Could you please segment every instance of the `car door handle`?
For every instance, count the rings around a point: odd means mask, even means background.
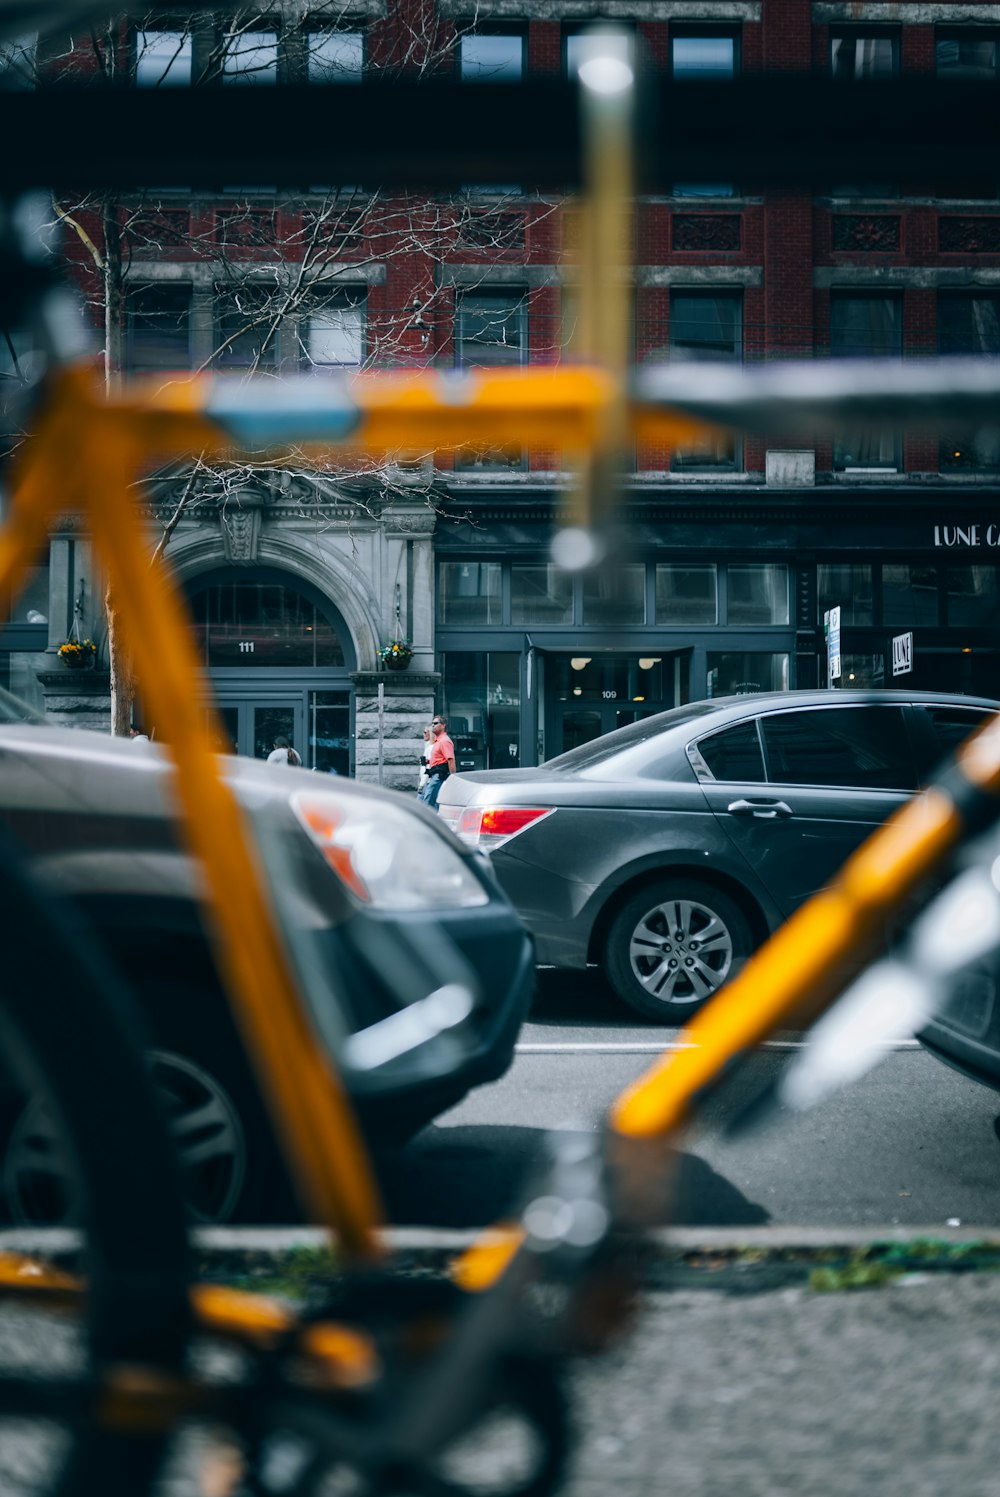
[[[727,808],[730,813],[738,815],[749,815],[759,819],[771,819],[791,817],[793,813],[791,808],[785,801],[755,800],[739,799],[730,803]]]

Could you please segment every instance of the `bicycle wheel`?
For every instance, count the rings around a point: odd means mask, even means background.
[[[3,1304],[0,1325],[0,1490],[19,1493],[54,1493],[61,1497],[140,1497],[157,1470],[170,1430],[158,1427],[155,1395],[141,1418],[134,1390],[182,1371],[188,1333],[187,1250],[185,1215],[170,1141],[149,1082],[122,988],[77,914],[39,887],[8,843],[0,839],[0,904],[5,962],[0,987],[0,1062],[7,1096],[42,1098],[67,1166],[81,1237],[85,1285],[79,1320],[71,1324],[29,1293]]]

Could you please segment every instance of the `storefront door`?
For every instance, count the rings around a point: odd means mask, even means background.
[[[238,702],[223,702],[218,709],[226,739],[224,746],[225,751],[265,760],[272,750],[277,737],[283,737],[294,746],[305,762],[306,756],[302,702],[300,696],[275,696],[264,700],[251,698]]]
[[[550,758],[623,726],[662,711],[675,704],[673,659],[669,656],[607,655],[567,655],[547,654],[545,663],[546,729],[546,758]]]

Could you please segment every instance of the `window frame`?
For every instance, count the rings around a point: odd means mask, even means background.
[[[328,369],[360,369],[364,367],[369,351],[368,326],[368,285],[318,288],[316,297],[309,300],[300,313],[298,337],[300,368],[305,372]],[[342,310],[360,310],[359,355],[356,361],[336,360],[317,361],[311,354],[312,320],[314,316],[329,307],[337,307]]]
[[[212,363],[215,368],[237,372],[250,370],[272,372],[278,368],[280,361],[279,341],[281,332],[280,324],[270,335],[267,347],[270,357],[239,362],[232,357],[232,343],[226,351],[220,347],[226,340],[224,328],[224,307],[227,299],[235,306],[236,298],[240,293],[253,292],[258,285],[264,296],[272,296],[276,290],[269,282],[248,279],[240,284],[216,282],[213,288],[212,310],[214,345]],[[245,330],[239,337],[248,337],[260,327],[262,322]]]
[[[312,37],[323,35],[357,36],[360,43],[360,67],[357,74],[351,73],[332,81],[339,83],[360,83],[364,79],[368,61],[367,34],[363,28],[348,25],[312,26],[307,25],[303,29],[305,49],[304,79],[307,83],[321,85],[332,80],[319,80],[312,77],[311,60],[314,56]]]
[[[695,73],[687,74],[677,72],[674,53],[674,41],[695,40],[727,39],[733,42],[733,65],[729,77],[734,80],[740,77],[742,70],[742,25],[732,25],[691,22],[672,22],[669,27],[667,51],[667,75],[670,80],[680,77],[682,81],[696,82],[699,75]],[[741,196],[741,188],[736,182],[702,184],[673,182],[670,189],[671,196],[681,199],[685,204],[702,202],[723,201],[728,202]],[[704,75],[711,82],[723,81],[727,75],[711,72]]]
[[[191,87],[194,82],[194,30],[190,27],[183,29],[167,24],[151,24],[147,26],[136,24],[131,29],[130,46],[131,80],[135,87],[144,91],[158,89],[162,87]],[[170,80],[169,75],[173,67],[176,56],[168,65],[165,73],[155,82],[141,82],[139,78],[140,63],[143,55],[140,51],[140,37],[144,39],[154,35],[159,36],[178,36],[187,40],[187,49],[189,53],[187,77]]]
[[[514,24],[506,25],[499,21],[495,23],[484,17],[484,21],[470,21],[464,29],[460,28],[455,42],[454,57],[455,76],[459,82],[473,86],[510,81],[524,81],[528,72],[528,41],[526,24]],[[520,43],[520,64],[517,80],[510,80],[506,74],[495,77],[477,77],[464,73],[462,50],[464,41],[476,37],[500,37],[517,39]]]
[[[829,27],[827,62],[830,78],[838,79],[834,67],[834,43],[851,39],[856,42],[861,40],[888,41],[892,43],[892,66],[888,73],[880,73],[868,78],[853,76],[849,78],[843,77],[837,80],[849,85],[877,82],[881,79],[899,77],[901,69],[901,27],[897,24],[837,24]]]
[[[744,289],[725,286],[714,288],[679,285],[670,287],[668,315],[667,346],[671,362],[679,345],[674,342],[675,330],[675,307],[680,298],[685,297],[693,301],[708,301],[722,298],[732,301],[737,309],[737,327],[736,350],[731,359],[721,360],[741,365],[744,361]],[[732,457],[720,461],[710,457],[699,457],[696,449],[691,456],[684,456],[683,449],[675,448],[671,454],[670,463],[671,472],[740,472],[743,467],[743,445],[738,435],[731,437]],[[727,439],[720,436],[719,442]]]
[[[138,281],[126,284],[124,299],[124,344],[126,369],[133,372],[152,374],[191,368],[193,361],[193,337],[194,283],[186,281]],[[134,355],[135,346],[134,319],[136,298],[151,292],[159,293],[172,291],[186,291],[187,353],[184,360],[159,363],[137,362]]]

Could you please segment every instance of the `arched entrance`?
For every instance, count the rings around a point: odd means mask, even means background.
[[[349,675],[356,665],[350,633],[336,607],[308,582],[275,568],[233,568],[201,574],[187,585],[199,654],[209,674],[225,732],[224,750],[265,760],[279,734],[294,744],[306,767],[344,775],[353,773],[353,694]]]

